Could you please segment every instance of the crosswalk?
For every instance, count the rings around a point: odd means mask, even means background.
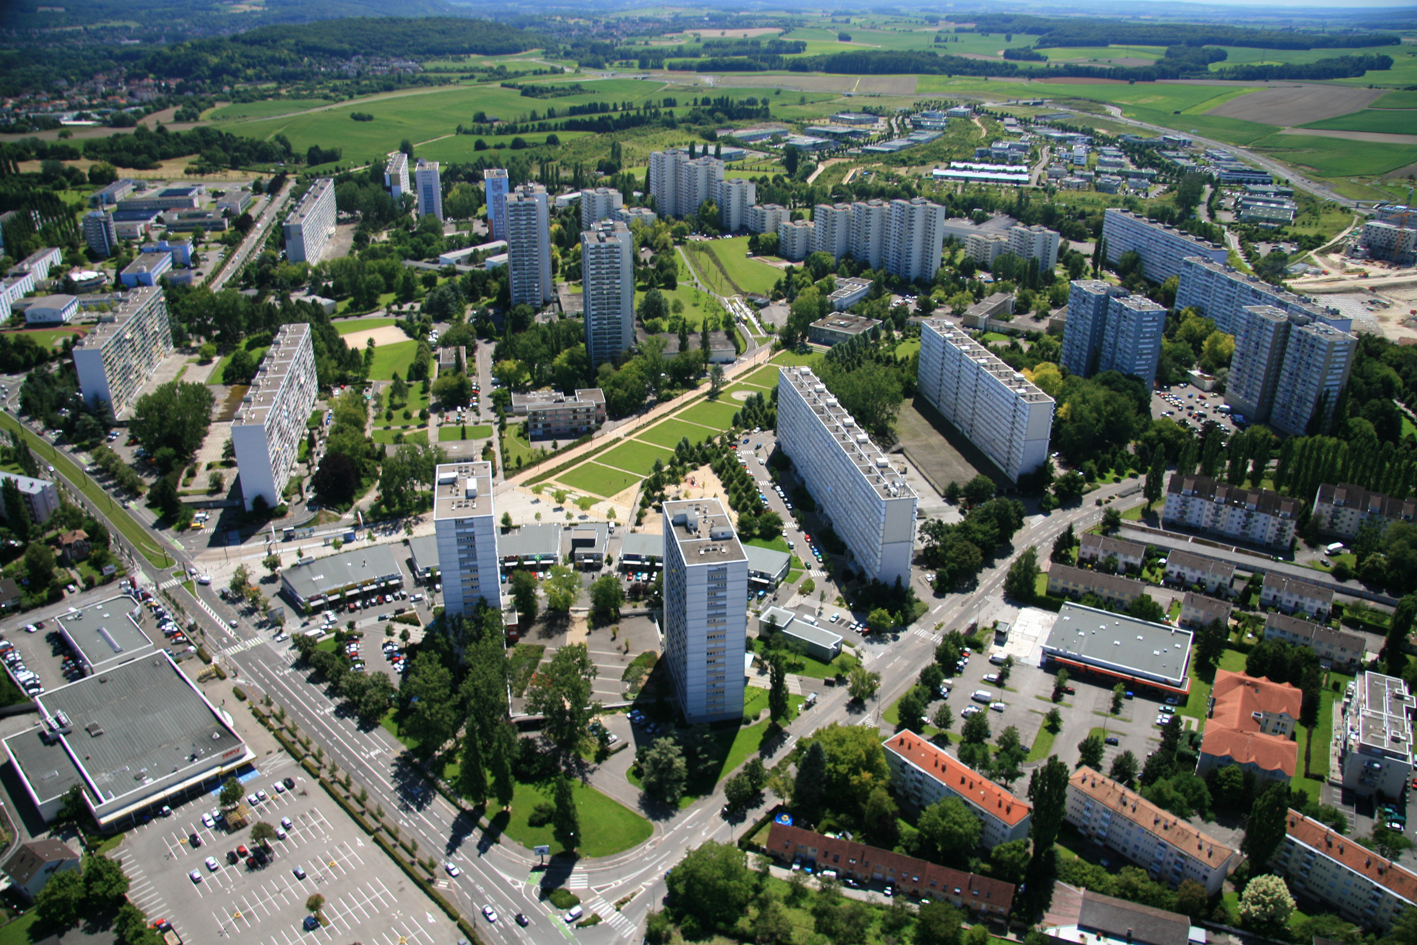
[[[566,888],[571,889],[589,889],[588,875],[584,873],[577,873],[573,872],[568,879],[566,884]]]
[[[936,645],[940,644],[942,640],[941,634],[929,631],[922,627],[912,627],[909,631],[909,633],[925,639]]]
[[[221,652],[224,655],[230,657],[251,649],[266,641],[259,637],[253,637],[242,641],[224,648]]]
[[[602,898],[597,895],[584,900],[583,905],[586,914],[593,913],[601,917],[602,922],[609,925],[622,936],[629,937],[635,933],[636,925]]]

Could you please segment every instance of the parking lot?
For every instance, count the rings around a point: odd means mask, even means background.
[[[246,774],[243,786],[248,795],[264,790],[266,797],[252,806],[252,824],[233,831],[218,821],[209,826],[202,817],[219,808],[215,795],[204,795],[132,831],[115,854],[132,880],[130,898],[154,921],[167,918],[185,941],[212,942],[223,936],[279,945],[298,942],[344,942],[355,936],[365,943],[431,945],[457,940],[457,928],[343,812],[289,757],[275,754],[258,770]],[[270,842],[271,857],[264,866],[249,866],[235,855],[240,845],[254,852],[251,830],[256,821],[265,821],[286,835]],[[317,893],[325,898],[323,927],[306,930],[306,900]],[[296,787],[284,789],[287,776]]]
[[[1222,409],[1224,398],[1221,394],[1204,392],[1189,386],[1176,385],[1170,388],[1158,390],[1152,401],[1152,418],[1167,418],[1196,433],[1203,433],[1209,423],[1217,423],[1226,436],[1235,431],[1236,426],[1228,413],[1228,408]]]

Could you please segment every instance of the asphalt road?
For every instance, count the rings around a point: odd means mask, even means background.
[[[287,183],[281,193],[274,199],[269,200],[265,209],[256,220],[256,225],[243,241],[234,255],[228,259],[220,273],[213,280],[211,286],[212,291],[218,291],[232,278],[241,272],[246,262],[257,248],[264,245],[270,228],[293,191],[293,184]]]

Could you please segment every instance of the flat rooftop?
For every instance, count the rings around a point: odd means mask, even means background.
[[[153,640],[141,630],[140,621],[145,611],[142,605],[127,596],[121,595],[58,617],[58,628],[79,652],[77,656],[95,671],[102,671],[107,665],[129,661],[153,649]]]
[[[114,321],[100,323],[76,343],[75,347],[81,347],[99,349],[115,338],[124,335],[129,329],[129,322],[155,300],[161,301],[163,297],[161,288],[141,286],[127,291],[113,313]]]
[[[163,251],[143,252],[139,253],[128,266],[123,269],[124,274],[132,273],[133,274],[149,272],[165,265],[171,266],[172,260],[171,252]]]
[[[352,585],[365,585],[382,579],[402,581],[402,572],[396,559],[395,546],[374,544],[316,560],[307,565],[294,565],[281,570],[281,580],[305,601]]]
[[[752,545],[744,545],[743,549],[751,571],[775,574],[790,562],[791,555],[786,552],[763,548]]]
[[[746,561],[746,556],[733,528],[732,522],[717,499],[668,501],[662,506],[668,523],[666,535],[678,545],[685,560],[690,565]]]
[[[1349,737],[1368,749],[1409,756],[1412,750],[1412,728],[1409,716],[1417,704],[1403,680],[1374,672],[1365,672],[1358,681],[1359,712],[1349,712]]]
[[[265,354],[258,371],[233,421],[233,426],[264,426],[277,409],[289,406],[289,399],[281,396],[290,378],[302,345],[309,343],[311,329],[308,323],[293,323],[282,326]]]
[[[49,718],[67,717],[73,730],[47,742],[39,725],[4,740],[29,786],[41,803],[61,796],[74,784],[84,784],[91,795],[96,790],[101,804],[145,789],[150,782],[190,768],[210,768],[213,757],[237,759],[247,752],[242,741],[165,653],[156,653],[43,694],[35,700]]]
[[[462,463],[439,464],[435,471],[434,502],[434,520],[453,520],[493,514],[492,485],[492,473],[490,463],[483,461],[471,461]]]
[[[1043,645],[1046,652],[1142,679],[1158,681],[1178,689],[1187,688],[1187,669],[1193,637],[1192,631],[1156,624],[1125,615],[1065,602],[1060,608],[1058,617]]]
[[[831,315],[812,323],[811,328],[852,334],[866,333],[882,323],[879,320],[853,315]],[[848,291],[860,288],[858,284],[842,287]],[[835,295],[843,290],[839,289],[831,293]]]
[[[562,526],[551,524],[523,525],[498,536],[497,545],[498,557],[504,561],[514,558],[520,561],[534,561],[545,560],[552,564],[559,563],[562,537]]]
[[[308,215],[325,191],[334,189],[334,181],[329,178],[318,178],[307,191],[285,221],[285,225],[290,226],[304,223]]]

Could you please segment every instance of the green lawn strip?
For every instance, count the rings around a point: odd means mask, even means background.
[[[640,476],[593,462],[588,462],[556,477],[557,480],[575,489],[606,498],[613,496],[639,481]]]
[[[224,371],[234,356],[235,350],[221,358],[212,372],[209,376],[212,383],[223,383]],[[251,346],[248,342],[243,345],[252,358],[254,363],[259,365],[268,347],[263,345]]]
[[[632,848],[648,839],[654,831],[649,821],[579,780],[572,779],[571,783],[579,816],[582,835],[578,848],[580,855],[588,857],[608,856]],[[490,819],[492,826],[501,829],[508,837],[528,848],[545,844],[560,848],[553,836],[553,826],[549,823],[541,827],[532,827],[528,822],[537,804],[554,802],[552,785],[516,784],[510,816],[494,814]]]
[[[24,428],[9,415],[0,414],[0,428],[21,433],[38,456],[44,458],[72,483],[98,508],[102,508],[108,518],[140,553],[153,565],[159,567],[169,566],[172,560],[160,544],[143,527],[124,511],[78,467],[47,443]]]
[[[774,356],[771,360],[771,364],[783,366],[813,366],[818,359],[825,356],[813,352],[804,354],[797,352],[783,351]]]
[[[705,244],[710,252],[717,258],[730,278],[745,292],[767,296],[782,277],[782,271],[754,258],[747,258],[748,237],[734,237],[729,239],[710,241]]]
[[[418,342],[411,340],[390,345],[376,346],[372,367],[368,377],[373,380],[391,380],[395,372],[405,379],[416,355]]]
[[[392,326],[396,324],[397,320],[391,317],[379,317],[377,318],[355,319],[333,323],[339,335],[343,336],[362,331],[371,331],[379,328]]]
[[[657,459],[667,464],[674,455],[671,450],[635,440],[630,440],[599,456],[603,464],[644,475],[649,475]]]
[[[31,930],[39,918],[39,912],[32,911],[0,928],[0,945],[31,945]]]
[[[702,402],[686,409],[675,415],[679,419],[714,428],[719,431],[724,431],[732,427],[734,416],[739,412],[739,408],[721,403]]]
[[[759,369],[744,377],[740,378],[738,382],[769,390],[776,387],[780,376],[778,367],[770,365]]]
[[[899,728],[900,724],[899,717],[899,704],[905,693],[890,705],[881,715],[882,720],[893,728]],[[919,733],[922,737],[929,738],[939,734],[940,730],[927,723]],[[956,714],[956,725],[962,725],[963,719]]]
[[[426,427],[395,428],[376,428],[371,433],[371,438],[374,442],[384,444],[393,444],[397,442],[427,445],[428,437]],[[404,438],[400,441],[396,441],[395,436],[401,433]]]
[[[516,460],[521,459],[523,464],[532,462],[549,453],[549,449],[530,445],[528,441],[522,436],[523,426],[519,424],[508,426],[507,434],[501,437],[500,442],[503,462],[511,470],[518,468]]]
[[[858,663],[855,657],[844,650],[829,664],[805,655],[799,657],[789,666],[788,673],[815,679],[824,679],[849,672]],[[761,653],[765,651],[765,642],[759,639],[754,639],[752,648],[754,652]]]
[[[777,538],[770,540],[759,538],[748,539],[745,544],[752,545],[756,547],[788,553],[789,549],[786,541],[783,537],[779,536]]]
[[[493,427],[489,425],[471,425],[445,424],[439,428],[439,442],[466,440],[486,439],[493,435]]]
[[[512,692],[519,697],[523,695],[530,680],[545,651],[545,645],[520,643],[513,648],[508,660],[508,672],[509,682]]]
[[[800,570],[791,570],[785,579],[786,583],[795,585],[805,571]]]
[[[770,388],[760,387],[746,383],[739,383],[725,389],[720,395],[718,402],[732,406],[736,408],[749,396],[757,394],[769,395]],[[738,398],[735,394],[743,394],[744,398]]]
[[[660,422],[651,428],[635,434],[636,439],[671,449],[675,449],[682,438],[688,438],[691,444],[696,445],[722,431],[672,418]]]
[[[1046,723],[1039,731],[1031,748],[1025,759],[1026,763],[1044,760],[1050,754],[1056,734],[1048,729]]]

